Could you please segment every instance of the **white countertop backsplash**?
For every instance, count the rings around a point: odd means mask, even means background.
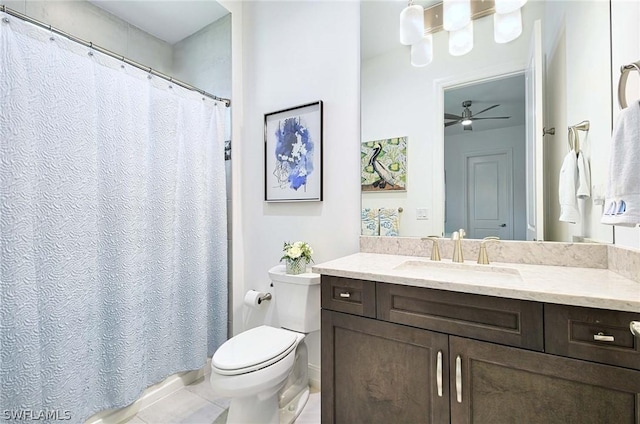
[[[389,237],[361,237],[361,252],[331,261],[315,265],[313,271],[322,274],[445,290],[535,301],[634,312],[640,312],[640,250],[622,248],[605,244],[503,241],[487,244],[490,266],[476,265],[479,246],[479,240],[463,240],[464,264],[451,263],[453,244],[448,238],[440,241],[441,263],[430,262],[431,242],[417,238]]]

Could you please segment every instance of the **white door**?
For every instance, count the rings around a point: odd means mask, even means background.
[[[527,240],[544,240],[544,206],[543,171],[543,73],[542,52],[541,21],[537,20],[534,25],[530,47],[529,58],[525,76],[526,92],[526,195],[527,226],[526,235]]]
[[[504,151],[499,153],[489,154],[480,154],[467,156],[466,161],[467,224],[469,238],[480,239],[489,236],[497,236],[501,239],[512,240],[514,231],[513,226],[513,220],[512,155],[511,151]]]

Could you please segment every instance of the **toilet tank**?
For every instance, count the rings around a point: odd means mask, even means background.
[[[269,276],[274,288],[274,295],[277,313],[281,327],[298,332],[309,333],[320,329],[320,274],[309,272],[297,275],[286,274],[285,265],[279,265],[269,269]]]

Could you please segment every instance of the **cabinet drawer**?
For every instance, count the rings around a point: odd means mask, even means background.
[[[543,350],[543,308],[542,303],[446,291],[416,287],[377,283],[377,307],[378,319],[481,340],[541,351]]]
[[[629,325],[631,321],[640,321],[640,313],[632,313],[561,305],[545,304],[545,350],[549,353],[614,365],[640,370],[640,340],[630,332]]]
[[[322,308],[342,312],[368,317],[375,318],[376,314],[375,308],[376,290],[375,283],[371,281],[352,279],[340,277],[322,275],[321,280],[321,300]]]

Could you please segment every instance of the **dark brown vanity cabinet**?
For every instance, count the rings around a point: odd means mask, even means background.
[[[442,423],[449,422],[448,335],[326,310],[322,310],[322,423]]]
[[[621,326],[621,320],[638,319],[639,315],[569,307],[485,296],[334,277],[322,276],[322,423],[329,423],[563,423],[640,423],[640,377],[637,341],[619,332],[608,334]],[[563,345],[561,341],[583,336],[587,330],[571,330],[571,316],[576,324],[593,321],[589,331],[611,336],[623,346],[595,344],[597,361],[580,351],[547,353],[546,345]],[[615,354],[605,355],[601,349],[612,349]]]

